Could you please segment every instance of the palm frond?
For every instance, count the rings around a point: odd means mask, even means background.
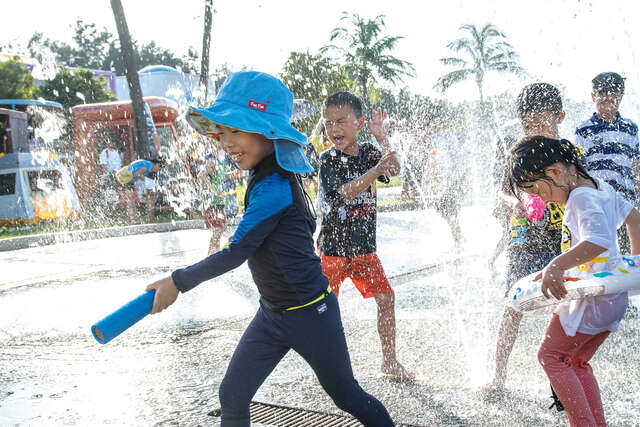
[[[332,29],[330,33],[330,41],[332,41],[336,38],[342,37],[345,35],[343,34],[348,34],[348,32],[346,28],[342,27],[337,27],[333,29]]]
[[[403,37],[399,36],[391,37],[390,35],[376,41],[370,46],[370,50],[373,55],[379,55],[389,51],[393,51],[398,43]]]
[[[461,69],[449,73],[439,78],[433,88],[442,91],[440,92],[445,92],[452,85],[463,81],[467,79],[467,78],[475,72],[471,69]]]
[[[352,13],[345,11],[343,11],[340,20],[349,20],[354,24],[361,21],[361,19],[358,13]]]
[[[386,27],[385,18],[386,18],[385,15],[381,15],[383,14],[376,16],[373,20],[373,22],[378,23],[376,24],[380,27]]]
[[[470,38],[462,37],[464,38],[459,38],[453,41],[446,45],[447,48],[453,51],[458,52],[461,50],[466,49],[473,48],[473,42]]]
[[[469,33],[465,37],[461,37],[449,43],[446,47],[457,53],[464,53],[466,54],[439,59],[442,64],[458,67],[459,69],[446,74],[438,79],[434,87],[439,88],[443,91],[447,90],[451,85],[466,79],[474,75],[480,87],[485,73],[489,71],[509,72],[519,75],[526,75],[526,71],[518,62],[519,56],[511,44],[506,41],[506,35],[493,24],[488,23],[480,29],[473,24],[465,24],[459,27],[459,30]],[[467,55],[471,60],[467,60]]]
[[[441,57],[440,62],[446,65],[451,65],[461,67],[467,67],[468,63],[468,62],[463,59],[455,57],[448,57],[446,58],[442,58]]]
[[[512,51],[508,52],[500,52],[487,57],[486,60],[486,64],[489,65],[493,63],[495,63],[507,61],[516,61],[519,57],[519,56],[516,52]]]
[[[402,80],[402,77],[407,76],[415,76],[415,70],[412,64],[389,55],[381,55],[378,60],[374,65],[377,73],[383,78],[395,84],[398,80]]]
[[[512,45],[505,41],[496,41],[492,43],[487,45],[486,50],[487,54],[492,54],[499,51],[515,51],[514,47]]]
[[[491,64],[488,70],[503,72],[510,72],[515,74],[519,76],[524,76],[528,75],[525,69],[521,65],[516,62],[512,61],[504,61]]]
[[[480,37],[480,35],[475,25],[471,24],[464,24],[459,27],[459,30],[463,30],[467,31],[471,34],[474,39],[476,39]]]
[[[332,50],[334,50],[344,54],[346,51],[345,49],[339,46],[335,45],[324,45],[326,46],[322,46],[319,50],[319,53],[324,55],[325,54],[329,51]]]
[[[475,43],[471,40],[467,38],[460,38],[453,41],[447,45],[447,48],[456,52],[466,51],[468,55],[472,58],[474,63],[477,63],[479,60],[478,51],[477,51]]]
[[[375,74],[393,83],[405,76],[415,76],[415,70],[412,64],[389,55],[395,48],[397,44],[403,37],[399,36],[382,36],[383,30],[386,26],[384,15],[379,15],[372,19],[367,20],[363,19],[356,13],[343,12],[341,21],[348,21],[350,25],[334,28],[330,34],[330,41],[340,40],[344,43],[342,49],[335,45],[323,46],[321,53],[331,50],[339,50],[344,58],[344,69],[351,77],[360,82],[370,82]]]
[[[487,24],[482,28],[481,33],[485,40],[494,37],[506,38],[506,35],[498,29],[495,25],[491,24]]]
[[[478,30],[474,25],[470,24],[465,24],[460,27],[461,30],[466,30],[471,34],[472,38],[472,46],[471,50],[475,51],[479,53],[478,58],[482,58],[482,53],[484,50],[484,34],[478,31]]]

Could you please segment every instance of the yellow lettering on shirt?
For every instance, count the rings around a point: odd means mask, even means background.
[[[561,248],[561,252],[565,252],[571,248],[571,234],[570,230],[565,226],[567,225],[562,225],[562,231]]]

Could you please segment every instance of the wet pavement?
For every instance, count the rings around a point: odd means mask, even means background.
[[[246,266],[184,294],[169,310],[144,320],[105,346],[97,343],[90,334],[90,325],[143,291],[146,284],[176,268],[203,258],[210,234],[204,230],[187,230],[73,243],[0,253],[0,425],[213,425],[219,420],[207,414],[219,406],[217,390],[235,345],[257,306],[257,295]],[[431,210],[379,214],[378,250],[388,275],[395,279],[399,359],[419,377],[413,382],[399,382],[380,375],[380,347],[376,329],[376,308],[373,300],[363,300],[350,283],[344,283],[340,296],[341,310],[355,374],[364,389],[381,399],[397,422],[426,426],[567,426],[566,416],[547,409],[551,402],[546,378],[536,359],[537,347],[547,322],[547,317],[525,317],[511,359],[506,392],[487,401],[478,392],[489,379],[493,364],[495,335],[502,308],[503,282],[489,273],[485,265],[500,232],[487,204],[463,208],[461,224],[467,241],[459,252],[454,249],[447,224]],[[628,312],[619,329],[599,350],[592,363],[600,385],[608,422],[612,426],[639,425],[640,399],[638,336],[640,324],[636,315]],[[290,351],[258,392],[254,400],[290,406],[339,413],[302,359]],[[400,275],[438,263],[425,274]]]

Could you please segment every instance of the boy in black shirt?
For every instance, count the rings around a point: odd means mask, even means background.
[[[547,202],[543,218],[539,220],[529,220],[525,208],[512,194],[508,186],[506,171],[503,180],[502,190],[499,196],[502,207],[510,215],[511,240],[507,243],[507,265],[505,275],[505,298],[512,287],[519,279],[542,269],[559,254],[562,235],[562,221],[564,206],[551,202]],[[539,136],[559,140],[559,126],[565,117],[560,91],[549,83],[534,83],[523,87],[516,100],[516,107],[523,133],[526,137]],[[503,389],[506,380],[508,359],[516,340],[523,314],[505,305],[497,336],[494,379],[483,389],[486,393]],[[524,233],[518,234],[518,226]]]
[[[374,186],[376,180],[388,182],[387,176],[398,175],[400,168],[395,152],[389,152],[389,145],[386,139],[390,123],[381,109],[375,110],[369,123],[369,128],[381,147],[382,151],[370,143],[358,144],[358,134],[365,125],[361,101],[354,94],[347,92],[338,92],[326,98],[323,109],[323,118],[327,136],[334,146],[322,154],[320,160],[320,193],[324,195],[322,223],[318,241],[323,271],[328,278],[333,291],[337,294],[343,280],[349,276],[364,298],[374,297],[378,307],[377,325],[382,346],[383,360],[381,368],[382,372],[400,378],[410,378],[414,377],[396,360],[394,293],[388,281],[376,252],[376,198]]]

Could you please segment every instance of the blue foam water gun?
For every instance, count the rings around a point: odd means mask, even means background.
[[[106,344],[139,321],[150,314],[155,296],[155,289],[144,293],[96,323],[91,328],[92,334],[97,341],[102,344]]]

